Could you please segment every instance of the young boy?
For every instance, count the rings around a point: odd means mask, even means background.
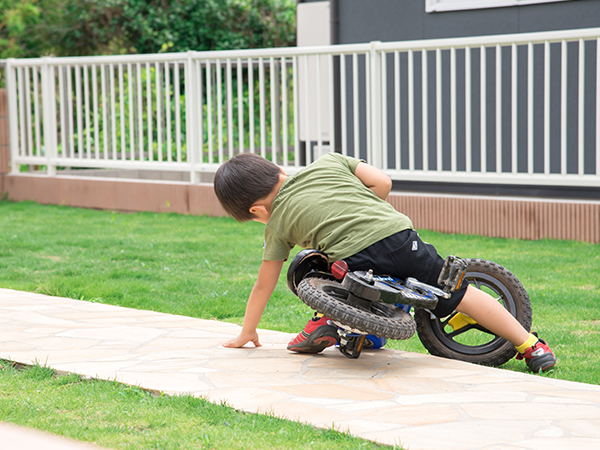
[[[386,200],[392,184],[388,176],[382,171],[359,160],[334,153],[329,153],[289,178],[276,164],[254,154],[241,154],[224,163],[216,173],[214,183],[215,192],[224,209],[239,222],[251,220],[265,224],[265,247],[258,277],[249,297],[241,333],[223,346],[237,348],[251,342],[257,347],[261,346],[256,329],[269,299],[274,290],[283,265],[294,245],[322,250],[332,261],[344,259],[351,270],[369,270],[401,278],[412,277],[435,286],[444,261],[437,253],[433,246],[420,240],[409,218],[398,212]],[[546,342],[527,332],[503,306],[484,292],[464,283],[462,287],[448,299],[441,299],[433,312],[439,317],[445,317],[455,310],[469,316],[491,331],[513,343],[519,352],[517,359],[525,359],[532,372],[547,370],[555,365],[556,359]],[[334,344],[337,338],[336,329],[327,318],[316,315],[288,346],[291,351],[317,353]]]

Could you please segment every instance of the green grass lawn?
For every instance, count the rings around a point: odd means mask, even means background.
[[[0,287],[202,318],[211,318],[241,324],[247,299],[261,262],[264,226],[256,223],[239,224],[232,219],[147,213],[128,214],[53,206],[42,206],[31,202],[13,203],[0,201]],[[533,326],[551,345],[559,360],[557,368],[544,376],[587,383],[600,384],[600,251],[600,246],[587,243],[554,240],[532,241],[443,234],[422,230],[421,237],[436,246],[440,254],[489,259],[507,267],[521,280],[530,295],[534,313]],[[300,331],[312,312],[287,289],[285,282],[286,263],[279,283],[259,327],[288,332]],[[409,340],[387,344],[394,348],[419,352],[426,352],[416,336]],[[517,371],[527,372],[524,362],[512,360],[503,367]]]
[[[7,361],[0,360],[0,420],[33,427],[83,441],[92,442],[105,447],[119,449],[217,449],[230,450],[267,449],[313,449],[328,450],[357,449],[391,449],[337,431],[320,429],[267,415],[247,414],[222,405],[216,405],[201,399],[188,396],[155,396],[139,388],[112,382],[80,379],[77,375],[56,376],[52,370],[38,365],[25,370],[19,370]]]

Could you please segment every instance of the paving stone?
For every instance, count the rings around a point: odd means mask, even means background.
[[[251,343],[240,349],[223,348],[221,344],[236,336],[241,329],[239,325],[41,295],[0,288],[0,357],[27,364],[40,362],[61,371],[121,382],[169,394],[190,394],[250,412],[268,413],[322,427],[336,429],[385,444],[400,444],[411,450],[505,450],[600,449],[600,386],[566,381],[464,363],[417,353],[386,349],[364,352],[359,359],[348,359],[332,347],[317,355],[295,354],[286,350],[287,343],[296,334],[259,330],[262,347],[255,348]]]

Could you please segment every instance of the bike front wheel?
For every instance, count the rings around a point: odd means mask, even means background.
[[[412,337],[416,330],[416,325],[412,317],[400,308],[378,301],[371,302],[368,310],[347,303],[349,293],[339,282],[324,278],[310,277],[303,280],[298,286],[298,295],[301,300],[314,310],[325,315],[335,322],[356,332],[375,335],[379,337],[398,340],[403,340]]]
[[[421,309],[415,312],[418,336],[425,347],[432,355],[490,366],[500,366],[514,357],[517,352],[513,344],[496,335],[469,318],[461,315],[455,311],[450,316],[443,318],[436,317],[427,310]],[[525,289],[519,280],[509,271],[500,265],[493,262],[479,259],[467,259],[468,267],[465,279],[469,284],[490,294],[512,314],[527,331],[531,329],[532,315],[530,300]]]

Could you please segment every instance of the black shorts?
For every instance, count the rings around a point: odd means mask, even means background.
[[[411,276],[422,282],[441,288],[437,281],[445,260],[440,257],[433,245],[423,242],[416,231],[408,229],[394,234],[375,243],[345,260],[351,271],[364,271],[372,269],[375,274],[386,275],[403,279]],[[458,291],[453,293],[449,299],[440,298],[437,306],[432,312],[439,317],[445,317],[452,313],[465,295],[468,283],[464,282]]]

